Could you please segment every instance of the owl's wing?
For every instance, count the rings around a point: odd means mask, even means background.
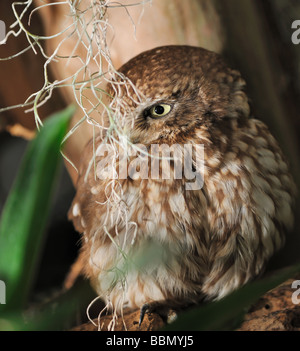
[[[83,151],[76,188],[76,194],[68,214],[68,218],[73,222],[75,228],[78,232],[90,234],[102,229],[98,227],[104,222],[104,218],[107,214],[107,207],[108,199],[112,191],[111,181],[116,165],[113,161],[115,160],[114,153],[114,149],[108,144],[103,143],[99,137],[94,140],[92,138]]]
[[[78,176],[77,182],[75,186],[76,190],[76,194],[74,198],[68,213],[68,219],[72,221],[75,228],[79,233],[83,233],[86,229],[87,223],[89,223],[89,219],[91,210],[91,205],[93,201],[97,201],[92,191],[93,187],[95,187],[97,181],[93,172],[93,167],[90,167],[91,162],[93,162],[94,148],[93,144],[93,140],[90,140],[84,149],[82,154]]]

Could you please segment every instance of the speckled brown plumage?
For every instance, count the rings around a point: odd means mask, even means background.
[[[96,178],[92,168],[85,180],[89,161],[93,155],[93,142],[89,143],[85,149],[80,171],[76,194],[70,213],[70,217],[78,231],[82,233],[82,255],[85,273],[92,281],[98,293],[109,301],[117,309],[127,306],[135,308],[154,301],[176,301],[177,305],[198,302],[204,299],[219,299],[258,275],[262,272],[268,259],[284,244],[285,233],[293,224],[292,208],[295,188],[286,163],[278,144],[263,122],[249,117],[250,113],[247,96],[244,91],[245,83],[238,72],[227,67],[220,56],[204,49],[184,46],[160,47],[144,53],[129,61],[120,70],[135,86],[142,97],[139,105],[134,102],[137,97],[132,87],[123,91],[122,99],[128,106],[128,120],[134,120],[134,125],[128,128],[128,137],[133,143],[146,145],[149,149],[150,144],[204,144],[204,186],[198,190],[185,190],[186,179],[129,179],[119,180],[122,191],[118,208],[105,202],[110,195],[109,180],[100,180],[101,169],[96,168]],[[116,242],[127,255],[151,241],[159,242],[167,253],[168,259],[155,267],[146,267],[141,271],[128,271],[123,286],[112,277],[112,269],[120,259]],[[167,104],[172,108],[166,116],[157,119],[144,112],[156,104]],[[121,204],[126,208],[128,227],[118,215]],[[96,138],[96,148],[102,141]],[[102,159],[96,154],[96,164]]]

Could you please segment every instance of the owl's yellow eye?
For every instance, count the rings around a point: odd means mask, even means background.
[[[148,110],[148,115],[153,118],[158,118],[166,116],[171,110],[171,106],[167,104],[157,104],[153,106]]]

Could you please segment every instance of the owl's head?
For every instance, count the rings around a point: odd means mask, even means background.
[[[129,136],[134,143],[169,143],[181,143],[197,129],[208,128],[221,122],[234,118],[248,117],[249,113],[248,99],[243,90],[245,83],[238,72],[229,68],[218,54],[201,48],[188,46],[164,46],[147,51],[135,57],[118,70],[131,81],[136,89],[126,87],[122,89],[121,98],[125,101],[130,110],[130,114],[134,121],[133,128],[129,128]],[[113,88],[110,93],[114,95]]]

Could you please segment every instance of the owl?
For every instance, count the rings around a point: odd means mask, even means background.
[[[119,312],[124,308],[141,309],[141,322],[145,312],[173,310],[177,311],[191,305],[222,298],[262,273],[270,257],[284,245],[286,232],[293,226],[293,207],[295,187],[280,147],[264,123],[251,117],[244,81],[239,72],[228,67],[219,55],[202,48],[187,46],[164,46],[142,53],[121,67],[115,81],[108,83],[107,89],[112,100],[117,94],[124,120],[122,134],[133,150],[136,145],[139,151],[129,155],[124,151],[102,150],[108,140],[117,140],[104,135],[91,139],[83,152],[75,196],[68,216],[82,235],[81,259],[84,273],[90,280],[98,294],[106,301],[108,306]],[[184,171],[181,177],[175,175],[175,151],[165,158],[154,156],[154,147],[176,145],[177,160],[190,159],[190,175],[200,174],[198,186],[186,186],[195,184]],[[146,261],[137,268],[131,263],[138,257]],[[171,168],[168,177],[158,176],[166,170],[165,163]],[[118,177],[113,174],[122,168],[129,172]],[[158,171],[155,177],[151,176],[155,165]],[[105,159],[108,167],[102,167]]]

